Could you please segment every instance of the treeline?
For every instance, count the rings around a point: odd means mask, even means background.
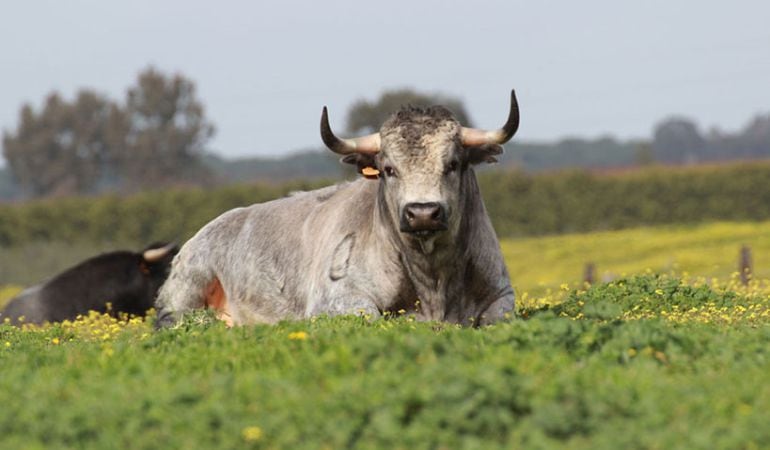
[[[674,117],[664,120],[655,127],[650,152],[650,159],[666,163],[690,163],[695,162],[766,158],[770,157],[770,114],[759,114],[752,119],[740,130],[733,132],[727,132],[714,128],[706,132],[701,131],[696,123],[688,118],[680,117]]]
[[[498,234],[502,237],[509,237],[625,228],[642,225],[691,223],[716,220],[761,220],[770,218],[770,163],[689,168],[656,168],[621,174],[593,174],[582,171],[573,171],[535,175],[517,171],[485,172],[479,178],[485,201]],[[199,188],[140,193],[125,197],[113,196],[43,200],[0,207],[0,246],[11,246],[32,242],[53,241],[116,242],[142,245],[154,240],[186,240],[203,225],[226,210],[283,196],[292,191],[311,189],[330,183],[321,181],[277,185],[265,184],[242,185],[207,191]]]
[[[112,192],[134,192],[146,189],[179,184],[204,185],[213,181],[210,172],[200,161],[215,127],[205,117],[203,104],[197,99],[194,83],[181,75],[164,75],[151,67],[139,74],[135,85],[128,87],[124,101],[115,101],[91,89],[80,89],[71,101],[55,91],[50,93],[39,109],[27,103],[21,107],[18,123],[15,130],[3,132],[2,147],[16,190],[0,184],[0,189],[8,193],[30,197],[60,196]]]
[[[595,139],[573,138],[563,139],[556,142],[541,143],[520,141],[515,138],[505,146],[505,152],[499,158],[502,165],[534,172],[553,170],[562,170],[566,168],[576,168],[595,169],[644,165],[653,162],[646,154],[649,148],[649,144],[643,141],[622,141],[610,136],[605,136]]]
[[[127,88],[123,99],[114,100],[89,88],[80,89],[71,100],[51,91],[38,108],[29,103],[21,106],[15,128],[3,131],[2,152],[8,166],[0,169],[0,199],[7,200],[112,193],[124,194],[173,186],[210,186],[253,181],[281,182],[297,179],[337,178],[347,173],[337,162],[337,157],[322,147],[319,136],[318,147],[276,158],[260,157],[225,159],[211,153],[208,143],[214,132],[213,122],[206,116],[203,100],[198,98],[194,82],[181,74],[166,75],[151,67],[138,74],[136,82]],[[650,138],[623,140],[607,135],[592,139],[572,137],[553,142],[529,142],[513,139],[499,161],[503,167],[534,171],[574,168],[602,168],[744,160],[770,159],[770,113],[757,115],[739,130],[727,132],[714,128],[704,132],[693,120],[683,117],[671,117],[657,123]],[[464,126],[474,123],[461,99],[448,94],[419,92],[408,88],[384,90],[377,98],[360,98],[348,108],[345,128],[338,131],[349,135],[364,134],[376,131],[391,113],[406,104],[425,106],[439,104],[447,106]],[[273,152],[284,153],[290,148],[275,148]],[[477,125],[492,128],[498,123]]]

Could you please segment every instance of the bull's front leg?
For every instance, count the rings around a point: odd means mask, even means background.
[[[507,268],[504,263],[500,255],[500,264],[501,270],[499,278],[494,282],[488,284],[497,287],[490,296],[492,300],[485,309],[483,308],[476,321],[479,326],[489,325],[502,320],[508,320],[514,316],[515,298],[515,293],[511,285],[510,279]]]
[[[481,313],[478,320],[479,326],[489,325],[502,320],[508,320],[514,316],[515,297],[512,289],[509,294],[503,296],[492,302],[486,310]]]

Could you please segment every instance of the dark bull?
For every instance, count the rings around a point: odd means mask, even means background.
[[[152,306],[158,290],[167,277],[171,262],[178,249],[174,244],[157,243],[151,245],[141,252],[117,251],[103,254],[89,259],[59,274],[45,282],[27,289],[11,300],[0,315],[0,321],[10,320],[12,324],[55,322],[75,319],[78,315],[85,314],[92,310],[103,313],[126,313],[134,315],[144,315]]]

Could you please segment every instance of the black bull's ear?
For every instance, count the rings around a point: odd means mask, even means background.
[[[355,165],[358,173],[363,175],[366,179],[377,179],[378,175],[373,172],[377,172],[375,168],[375,156],[370,154],[353,153],[345,156],[339,160],[344,163]],[[369,168],[366,172],[364,174],[364,168]]]
[[[480,146],[466,147],[468,156],[468,163],[474,165],[482,163],[494,163],[499,162],[495,156],[503,153],[503,146],[496,144],[485,144]]]

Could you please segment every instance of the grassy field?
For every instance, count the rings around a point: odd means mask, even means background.
[[[35,331],[0,327],[0,448],[208,448],[361,449],[620,448],[766,448],[770,443],[770,383],[770,303],[767,291],[740,295],[685,284],[671,277],[641,276],[570,294],[561,305],[549,309],[521,308],[519,319],[482,329],[463,329],[439,323],[415,323],[407,316],[371,322],[361,318],[347,317],[228,329],[203,313],[189,318],[180,328],[154,333],[144,321],[120,322],[97,315]]]
[[[516,292],[542,295],[549,289],[556,292],[564,283],[575,286],[581,282],[585,263],[595,263],[598,280],[608,281],[619,277],[651,271],[661,273],[674,273],[687,277],[716,278],[723,281],[733,278],[737,273],[740,248],[744,245],[751,247],[754,263],[755,277],[759,279],[770,279],[770,222],[755,222],[738,223],[722,222],[702,225],[651,227],[614,231],[512,240],[502,240],[501,245]]]
[[[739,285],[734,274],[740,245],[752,246],[758,278],[770,279],[770,223],[698,225],[503,241],[503,248],[519,298],[516,320],[482,329],[463,329],[439,323],[415,323],[409,316],[369,322],[361,318],[346,317],[227,329],[204,312],[193,316],[176,329],[153,332],[149,322],[137,319],[125,321],[94,315],[69,323],[25,331],[0,324],[0,448],[229,448],[336,449],[345,448],[442,449],[539,448],[613,449],[622,448],[770,448],[770,298],[770,284],[757,278],[748,288]],[[601,277],[615,280],[586,289],[579,282],[586,261],[595,262]],[[645,272],[677,272],[672,275],[653,275]]]

